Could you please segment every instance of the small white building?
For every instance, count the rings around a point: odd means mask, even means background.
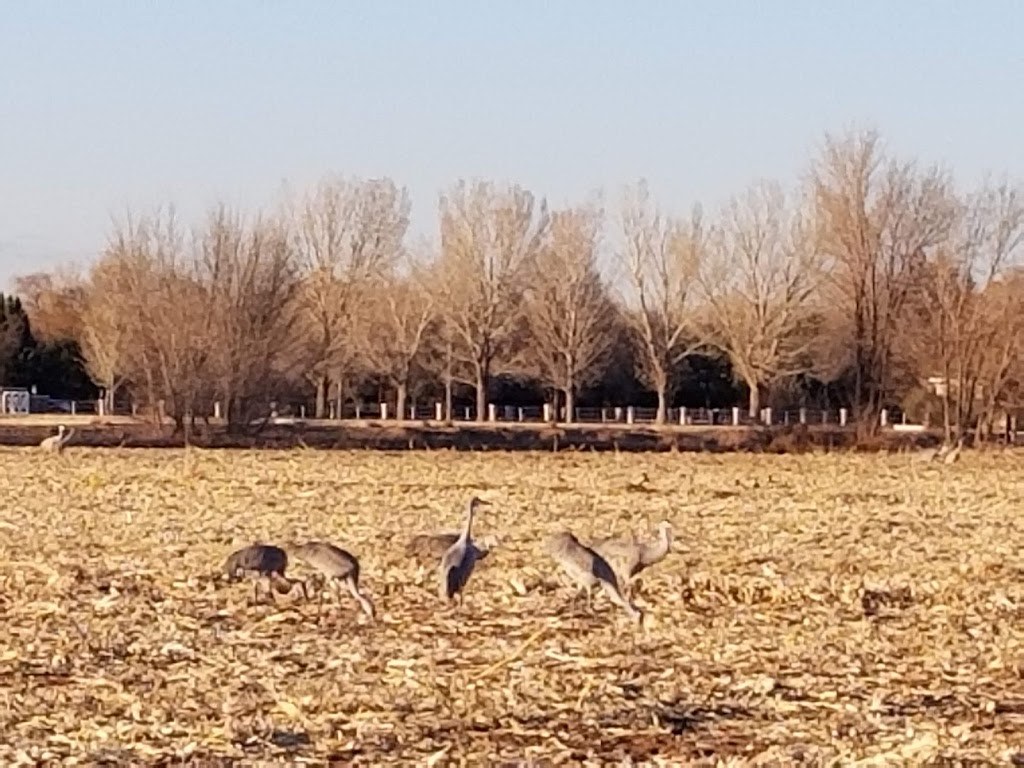
[[[5,388],[0,390],[0,414],[7,415],[25,415],[30,413],[31,394],[26,388]]]

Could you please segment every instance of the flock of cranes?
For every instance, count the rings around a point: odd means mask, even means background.
[[[577,588],[574,601],[585,591],[588,608],[592,607],[592,591],[597,586],[634,621],[642,623],[643,613],[630,599],[631,582],[638,573],[664,559],[672,548],[672,528],[666,520],[659,524],[657,540],[643,541],[633,534],[605,537],[587,547],[568,531],[560,531],[549,537],[544,548]],[[254,544],[230,553],[224,565],[225,576],[232,581],[244,575],[254,576],[254,599],[259,600],[259,585],[265,582],[272,600],[275,590],[286,594],[299,585],[307,601],[309,597],[307,582],[285,575],[290,562],[296,559],[318,572],[336,593],[344,585],[369,618],[376,618],[375,605],[360,590],[360,563],[352,553],[326,542],[312,541],[306,543]],[[487,557],[493,544],[481,547],[472,537],[472,526],[478,509],[492,504],[475,496],[469,501],[463,526],[459,533],[417,534],[406,543],[405,554],[423,565],[433,562],[437,568],[438,597],[443,601],[459,601],[478,562]],[[321,606],[324,593],[320,590]]]
[[[603,537],[586,546],[571,532],[562,530],[549,537],[544,549],[578,589],[574,598],[585,592],[588,608],[592,607],[592,590],[599,588],[634,621],[642,623],[643,613],[630,598],[632,582],[640,572],[664,559],[672,547],[672,528],[666,520],[658,525],[658,537],[652,541],[639,540],[635,535]],[[291,542],[280,545],[254,544],[231,553],[224,565],[225,576],[232,581],[245,574],[254,576],[254,599],[259,600],[259,584],[265,580],[271,599],[275,591],[290,592],[297,584],[308,601],[307,581],[288,577],[285,573],[291,561],[301,561],[326,579],[326,586],[337,595],[344,586],[371,620],[376,616],[375,604],[360,590],[360,563],[353,554],[328,542],[311,541],[303,543]],[[438,569],[438,597],[444,601],[459,600],[478,562],[485,559],[495,544],[493,537],[472,538],[472,527],[477,510],[491,503],[474,496],[469,502],[462,530],[458,533],[419,534],[411,538],[405,548],[406,555],[418,561],[422,570],[435,564]],[[918,452],[919,459],[951,464],[959,459],[964,443],[962,436],[955,444],[944,443],[938,447]],[[76,431],[59,424],[58,434],[45,438],[39,445],[46,452],[62,453]],[[322,607],[323,589],[318,593]]]

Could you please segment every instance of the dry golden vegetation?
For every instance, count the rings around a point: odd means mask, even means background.
[[[283,452],[105,450],[70,447],[62,456],[45,457],[36,449],[4,449],[0,535],[0,760],[6,763],[247,759],[287,763],[330,760],[363,764],[477,764],[528,759],[540,764],[621,761],[769,764],[867,759],[878,766],[944,757],[1006,762],[1024,751],[1024,517],[1024,479],[1012,453],[969,454],[953,466],[927,465],[904,455],[789,456]],[[573,607],[542,547],[544,535],[566,525],[584,539],[630,527],[651,532],[662,517],[674,524],[674,553],[642,575],[635,597],[648,616],[642,629],[597,593],[593,612]],[[225,556],[242,545],[307,537],[331,540],[361,557],[364,587],[377,605],[377,622],[370,623],[347,594],[318,617],[317,601],[289,595],[255,605],[248,582],[228,584],[219,575]],[[401,548],[415,532],[459,527],[465,502],[476,493],[495,503],[480,515],[475,535],[497,534],[501,545],[477,567],[460,608],[440,606],[431,575],[422,579]]]

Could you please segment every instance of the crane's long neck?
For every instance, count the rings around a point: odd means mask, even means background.
[[[471,504],[468,509],[464,526],[460,536],[460,541],[465,542],[469,539],[475,510],[473,505]]]

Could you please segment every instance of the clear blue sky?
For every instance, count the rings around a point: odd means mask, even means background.
[[[825,132],[876,126],[894,152],[949,164],[966,183],[988,170],[1024,178],[1024,3],[1014,0],[697,2],[584,0],[495,2],[180,0],[67,0],[49,3],[0,0],[0,281],[69,259],[88,261],[101,249],[113,215],[170,201],[190,220],[219,198],[251,209],[277,200],[283,181],[300,186],[327,172],[391,176],[411,190],[416,231],[432,232],[438,191],[462,175],[519,181],[558,205],[645,176],[664,206],[681,209],[699,199],[712,205],[761,175],[793,181],[815,153]]]

